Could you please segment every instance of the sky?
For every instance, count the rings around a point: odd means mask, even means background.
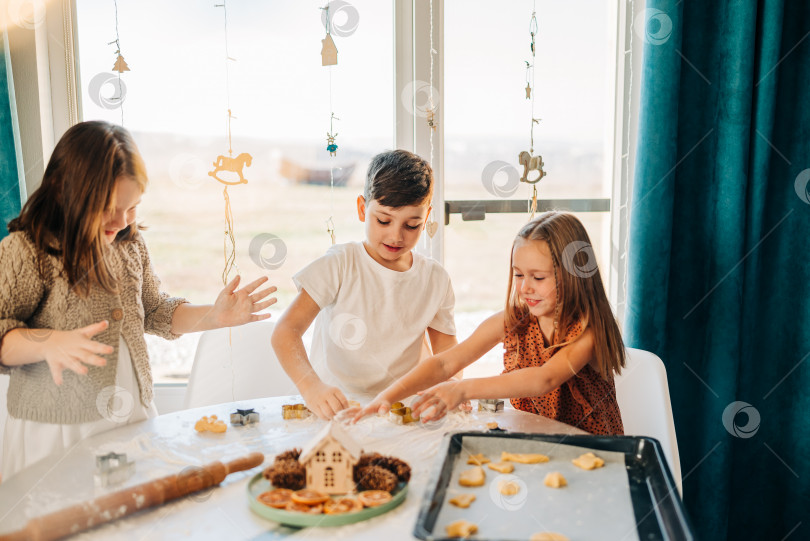
[[[321,67],[320,48],[325,32],[321,19],[322,0],[231,0],[227,2],[228,53],[236,62],[225,62],[224,10],[211,0],[117,0],[119,47],[131,71],[122,74],[126,90],[123,105],[124,125],[133,131],[225,136],[228,107],[236,118],[232,122],[232,136],[295,141],[324,140],[332,111],[339,118],[332,129],[344,138],[393,140],[393,38],[393,2],[382,0],[351,0],[348,8],[334,15],[338,29],[356,20],[356,31],[346,36],[333,35],[338,51],[338,66]],[[533,8],[537,14],[534,116],[543,119],[536,129],[537,135],[558,141],[601,142],[607,120],[611,50],[607,9],[614,4],[600,0],[446,0],[445,5],[445,94],[439,105],[444,108],[447,144],[458,138],[528,137],[532,103],[525,99],[526,61],[531,60],[529,26]],[[117,89],[111,71],[116,55],[115,3],[111,0],[78,0],[79,54],[84,117],[121,121],[121,109],[98,106]]]

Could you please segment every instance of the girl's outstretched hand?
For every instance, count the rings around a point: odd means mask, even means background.
[[[419,397],[415,401],[412,406],[412,415],[419,418],[424,422],[437,420],[443,417],[447,412],[456,408],[466,400],[462,389],[463,381],[450,380],[436,385],[423,391],[418,392]]]
[[[237,290],[241,277],[237,275],[219,294],[214,304],[213,314],[217,323],[223,327],[233,327],[252,322],[268,319],[271,314],[256,314],[277,302],[277,298],[273,297],[263,301],[267,297],[278,290],[275,285],[256,292],[259,286],[268,281],[268,277],[262,277]]]
[[[352,425],[356,423],[364,417],[374,414],[384,415],[390,412],[391,402],[383,398],[378,395],[374,400],[366,406],[360,409],[354,416],[351,421]]]
[[[115,349],[111,346],[90,339],[95,335],[107,329],[108,321],[102,321],[82,328],[69,331],[45,330],[40,329],[33,332],[36,340],[42,342],[42,352],[45,360],[48,365],[54,381],[58,385],[62,384],[64,370],[70,370],[81,375],[86,375],[89,369],[84,365],[99,366],[105,366],[108,361],[99,355],[112,353]]]

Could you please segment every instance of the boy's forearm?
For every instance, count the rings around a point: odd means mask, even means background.
[[[307,355],[305,347],[301,336],[293,330],[286,328],[281,322],[276,328],[271,338],[272,347],[284,371],[300,391],[301,390],[321,381],[312,367]]]

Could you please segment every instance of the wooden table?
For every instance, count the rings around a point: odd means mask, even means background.
[[[284,421],[281,416],[281,404],[300,403],[302,398],[290,396],[237,402],[181,411],[123,427],[84,440],[71,449],[31,466],[0,485],[0,534],[22,528],[29,519],[120,489],[216,460],[226,461],[253,451],[266,454],[265,466],[229,476],[221,486],[103,526],[79,535],[76,539],[251,539],[264,540],[289,538],[293,539],[410,540],[429,473],[435,461],[443,456],[441,445],[444,433],[452,431],[486,430],[486,423],[493,421],[508,431],[553,434],[584,434],[581,430],[543,417],[511,409],[496,413],[483,412],[453,413],[441,422],[425,426],[414,424],[401,427],[378,417],[369,417],[352,427],[351,433],[364,449],[400,457],[412,466],[408,497],[402,505],[380,517],[338,528],[309,528],[300,530],[279,525],[257,516],[249,509],[246,491],[248,480],[270,463],[277,453],[305,445],[326,422],[315,419]],[[136,473],[121,485],[108,488],[97,487],[94,482],[95,456],[111,452],[123,452],[136,462]],[[228,423],[230,413],[239,408],[253,408],[261,414],[260,424],[245,427],[229,425],[225,434],[197,433],[193,426],[201,416],[215,414]]]

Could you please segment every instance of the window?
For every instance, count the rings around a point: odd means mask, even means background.
[[[278,288],[277,316],[296,295],[290,276],[329,248],[326,219],[333,215],[338,243],[363,238],[353,206],[370,156],[393,145],[398,96],[394,88],[394,72],[407,73],[393,34],[404,3],[354,0],[333,18],[347,36],[334,32],[339,65],[330,69],[320,65],[322,2],[229,1],[228,22],[230,98],[226,95],[223,8],[188,0],[118,3],[118,23],[121,51],[131,71],[123,73],[121,88],[114,67],[115,6],[107,0],[76,0],[82,118],[120,121],[135,134],[152,179],[140,210],[154,264],[166,290],[199,303],[212,302],[222,286],[224,206],[222,185],[207,176],[216,157],[227,153],[226,123],[228,102],[233,112],[233,152],[251,152],[254,162],[244,170],[248,184],[229,187],[239,271],[248,279],[267,273]],[[447,200],[505,200],[487,190],[481,176],[497,160],[516,165],[517,152],[528,150],[530,107],[525,97],[525,61],[530,59],[528,29],[533,4],[537,13],[535,100],[535,154],[542,154],[549,175],[538,184],[539,198],[610,198],[611,190],[612,97],[616,3],[585,0],[579,2],[447,0],[443,5],[443,41],[438,45],[443,64],[444,193]],[[459,338],[465,338],[488,314],[503,307],[511,241],[527,214],[487,214],[484,221],[464,221],[454,213],[444,234],[444,261],[456,289]],[[186,380],[199,335],[188,335],[172,343],[147,337],[157,382]],[[604,281],[609,282],[610,213],[579,213],[589,232]],[[295,181],[320,176],[332,166],[346,185],[334,189]],[[335,111],[338,152],[332,159],[325,150],[330,111]],[[251,254],[251,242],[269,233],[282,241],[262,244]],[[521,184],[507,198],[527,200],[532,188]],[[492,183],[506,189],[507,173],[493,174]],[[418,3],[414,10],[423,29],[425,10]],[[480,368],[492,374],[492,366],[477,362],[468,376]],[[332,106],[328,103],[331,71]],[[498,368],[500,357],[488,357]]]
[[[595,0],[572,2],[536,2],[537,33],[533,88],[534,104],[524,96],[527,79],[526,61],[532,62],[529,28],[534,1],[501,2],[495,10],[487,0],[448,0],[444,5],[444,96],[441,104],[445,109],[445,200],[495,200],[524,199],[527,211],[532,186],[518,182],[518,153],[529,150],[531,117],[542,119],[534,126],[534,155],[542,155],[547,175],[537,185],[539,199],[602,199],[611,197],[612,163],[608,153],[613,135],[612,83],[614,47],[609,26],[611,3]],[[515,235],[528,218],[528,212],[517,214],[486,214],[484,221],[462,221],[460,214],[452,214],[445,230],[445,264],[456,292],[456,322],[461,340],[491,313],[503,309],[509,273],[510,249]],[[587,228],[607,290],[610,268],[610,212],[585,212],[576,214]],[[465,370],[465,375],[492,374],[502,370],[501,348],[495,348],[484,360]],[[481,26],[481,12],[486,12],[486,26]]]
[[[267,275],[279,289],[275,318],[296,296],[291,276],[331,246],[326,221],[332,214],[338,242],[363,239],[363,230],[355,209],[369,158],[381,150],[393,148],[393,3],[370,0],[355,0],[332,14],[338,66],[321,66],[321,41],[326,34],[321,18],[322,1],[271,2],[230,0],[227,5],[229,55],[237,60],[229,63],[233,155],[248,151],[253,157],[252,164],[242,170],[249,183],[228,187],[234,220],[238,269],[245,280]],[[122,74],[123,86],[118,86],[118,74],[111,71],[115,60],[115,6],[108,0],[77,0],[78,43],[83,120],[105,119],[123,124],[133,133],[147,164],[151,182],[139,210],[139,217],[149,228],[144,234],[164,290],[197,303],[212,303],[222,286],[225,205],[222,185],[207,175],[218,155],[227,155],[227,108],[223,8],[193,0],[118,2],[118,30],[122,55],[131,70]],[[157,383],[187,379],[199,335],[191,334],[171,343],[147,337]],[[326,150],[331,110],[337,116],[332,129],[339,149],[333,158]],[[307,183],[328,180],[333,165],[338,188]],[[271,234],[280,240],[263,243]]]
[[[317,451],[315,455],[315,461],[318,462],[324,462],[326,461],[325,454],[323,451]]]
[[[334,451],[333,454],[332,459],[333,463],[338,463],[342,461],[342,456],[340,451]]]

